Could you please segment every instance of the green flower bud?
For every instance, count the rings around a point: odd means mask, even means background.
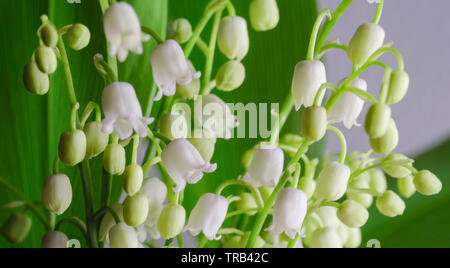
[[[314,179],[313,178],[305,177],[307,178],[302,178],[299,182],[299,186],[298,188],[304,192],[306,195],[308,200],[309,199],[313,196],[313,195],[316,189],[316,183]]]
[[[252,212],[245,213],[251,216],[254,216],[258,207],[255,197],[252,194],[245,192],[240,195],[240,200],[236,203],[237,209],[238,210],[246,211],[247,210],[254,210],[256,211]]]
[[[342,248],[343,244],[339,235],[336,229],[332,227],[327,227],[325,228],[316,230],[316,231],[312,233],[310,240],[311,247],[314,248]]]
[[[405,72],[401,70],[397,70],[393,72],[392,72],[390,80],[389,90],[388,93],[387,102],[390,104],[395,104],[399,102],[404,98],[407,93],[409,87],[410,79],[409,75]]]
[[[434,174],[427,170],[425,170],[418,172],[414,177],[414,184],[416,188],[419,193],[426,196],[430,196],[435,195],[441,192],[442,188],[442,183]]]
[[[191,38],[192,34],[192,27],[190,23],[187,19],[183,18],[180,18],[170,23],[168,27],[168,33],[169,37],[177,41],[178,43],[183,44],[187,42]]]
[[[160,123],[160,127],[161,133],[162,134],[166,137],[172,140],[183,138],[187,138],[188,134],[188,128],[186,120],[186,118],[182,115],[175,113],[168,113],[161,117]]]
[[[47,177],[45,181],[43,190],[42,195],[42,201],[47,210],[58,215],[63,214],[69,207],[72,201],[72,189],[71,184],[69,179],[66,175],[62,174],[56,174]]]
[[[195,130],[194,133],[193,138],[189,138],[188,140],[200,153],[202,157],[205,162],[210,162],[214,154],[215,149],[216,139],[214,138],[196,138],[195,132],[196,134]]]
[[[382,137],[387,131],[389,127],[391,120],[391,110],[389,106],[385,104],[379,103],[373,105],[368,111],[365,123],[365,129],[367,133],[371,139],[378,138]]]
[[[237,61],[228,61],[220,67],[216,77],[216,87],[220,90],[228,92],[236,89],[240,87],[243,83],[245,79],[246,73],[245,67],[241,62]]]
[[[51,74],[55,72],[57,68],[57,59],[52,47],[40,46],[35,50],[34,55],[37,65],[41,72],[47,74]]]
[[[86,152],[86,158],[91,159],[97,156],[103,152],[108,144],[109,140],[109,135],[105,134],[102,130],[102,126],[101,122],[94,121],[85,125],[84,130],[83,130],[86,136],[87,143]]]
[[[13,212],[2,226],[0,229],[0,233],[11,243],[16,244],[22,243],[25,239],[31,230],[32,222],[31,218],[27,215],[22,213],[17,212]]]
[[[122,222],[117,224],[112,227],[109,233],[110,247],[113,248],[138,248],[139,244],[138,238],[135,229],[131,227],[126,225],[126,224]]]
[[[373,169],[369,172],[370,176],[369,186],[372,191],[379,193],[384,193],[387,189],[387,182],[386,177],[383,171],[378,169]]]
[[[40,30],[40,35],[41,39],[45,46],[54,48],[57,44],[59,38],[58,33],[55,27],[56,26],[54,26],[50,24],[45,24]]]
[[[392,165],[394,166],[385,166],[384,169],[386,173],[390,176],[394,178],[401,178],[409,176],[412,172],[411,170],[402,166],[396,166]],[[385,160],[387,161],[402,160],[406,160],[409,159],[405,156],[401,154],[391,154]],[[413,164],[409,164],[410,167]]]
[[[61,135],[58,148],[59,158],[61,162],[68,166],[75,166],[81,162],[85,159],[87,144],[86,136],[83,131],[79,130],[70,130],[65,132]]]
[[[384,42],[385,35],[385,31],[377,24],[371,23],[367,23],[360,26],[357,30],[349,44],[347,52],[350,59],[355,65],[360,66],[364,64],[368,60],[371,55],[381,48]]]
[[[185,224],[186,217],[186,213],[185,208],[179,205],[169,204],[164,207],[160,215],[158,222],[158,229],[162,237],[166,239],[166,240],[174,238],[182,232]]]
[[[344,202],[339,208],[337,214],[339,219],[347,226],[351,228],[359,228],[366,224],[369,217],[369,214],[367,210],[364,206],[357,202],[349,199]]]
[[[124,176],[124,189],[127,194],[131,196],[135,195],[138,191],[139,192],[142,186],[144,177],[143,175],[143,171],[142,167],[136,164],[134,164],[129,166],[125,169]]]
[[[124,220],[129,226],[136,227],[144,223],[147,218],[149,209],[149,202],[147,198],[144,194],[138,193],[133,196],[128,196],[125,201],[123,211]]]
[[[403,215],[406,206],[405,205],[404,201],[395,193],[391,191],[386,191],[382,196],[377,199],[376,205],[379,211],[384,215],[391,218]]]
[[[99,230],[99,240],[103,242],[109,242],[109,235],[108,235],[111,228],[116,225],[115,219],[114,218],[110,212],[108,211],[104,216],[101,222]],[[112,208],[122,222],[123,220],[123,205],[119,204],[116,204],[112,205]]]
[[[250,5],[250,18],[252,27],[257,31],[266,31],[274,29],[278,25],[279,21],[279,10],[277,4],[275,0],[253,0]]]
[[[106,147],[103,158],[103,165],[105,170],[109,173],[113,175],[120,175],[124,172],[126,161],[126,153],[124,148],[119,144],[111,144]]]
[[[325,166],[319,175],[317,179],[317,193],[318,197],[324,200],[330,201],[334,201],[338,200],[343,197],[347,189],[348,183],[351,173],[350,168],[343,164],[336,162],[331,162]]]
[[[73,24],[68,30],[66,36],[67,34],[67,42],[70,47],[74,50],[77,51],[81,50],[87,46],[89,45],[91,35],[89,30],[85,25],[79,24]]]
[[[361,231],[359,228],[349,228],[348,231],[348,238],[345,244],[344,243],[344,248],[358,248],[361,244],[362,240],[362,236]]]
[[[23,75],[23,81],[25,86],[27,90],[33,94],[40,95],[44,95],[48,92],[49,88],[49,84],[50,84],[48,75],[40,71],[36,63],[37,62],[31,62],[24,68]]]
[[[312,141],[319,141],[325,136],[328,124],[327,117],[327,111],[322,107],[309,107],[304,110],[302,121],[302,135],[306,138]]]
[[[370,189],[370,182],[371,178],[369,173],[367,172],[362,174],[356,178],[350,183],[349,188],[354,189]],[[373,202],[373,197],[371,194],[361,193],[347,193],[347,197],[350,199],[355,201],[367,208],[371,207],[371,206]]]
[[[266,202],[271,195],[274,189],[273,188],[265,187],[267,186],[263,186],[258,188],[261,194],[263,201]]]
[[[200,82],[200,80],[198,79],[193,78],[191,82],[191,83],[188,84],[184,86],[179,84],[177,84],[176,88],[176,92],[183,98],[188,99],[192,99],[197,95],[199,94],[201,85]]]
[[[376,153],[381,154],[387,155],[391,153],[397,146],[399,142],[399,135],[397,127],[394,120],[390,118],[390,122],[387,130],[385,134],[378,138],[376,138],[370,139],[370,143],[372,148]]]
[[[59,248],[67,248],[68,241],[68,237],[63,233],[58,231],[50,231],[45,234],[42,240],[41,244],[41,248],[54,248],[52,249]]]
[[[410,175],[409,176],[402,178],[398,179],[398,188],[399,192],[402,196],[406,198],[410,198],[412,196],[416,193],[416,188],[414,184],[414,176]]]

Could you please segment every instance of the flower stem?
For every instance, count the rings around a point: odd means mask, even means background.
[[[237,179],[233,180],[229,180],[224,182],[217,188],[216,193],[217,195],[221,195],[221,194],[225,188],[226,188],[233,185],[239,185],[245,187],[250,190],[255,197],[256,199],[257,204],[260,209],[262,209],[264,204],[263,205],[263,200],[259,191],[244,181]]]
[[[293,99],[292,92],[289,92],[288,96],[287,96],[282,105],[279,116],[276,117],[276,121],[271,136],[270,143],[273,144],[277,144],[281,130],[282,130],[289,116],[289,115],[293,109],[294,105]]]
[[[337,128],[331,125],[330,125],[326,128],[329,130],[337,134],[338,137],[341,143],[341,150],[339,162],[342,164],[344,164],[346,158],[347,150],[347,145],[345,137],[341,131]]]
[[[374,25],[375,24],[379,24],[381,17],[384,5],[384,0],[379,0],[377,7],[377,10],[373,20]]]
[[[56,224],[55,229],[57,231],[59,231],[64,224],[71,224],[74,226],[82,233],[86,240],[87,242],[89,239],[89,238],[87,234],[87,229],[86,225],[82,220],[77,217],[72,217],[68,218],[65,218],[61,220]]]
[[[189,57],[196,43],[202,32],[206,26],[209,20],[212,16],[213,14],[209,12],[205,12],[205,13],[199,22],[194,30],[193,34],[190,39],[185,48],[184,51],[186,58],[190,58]]]
[[[144,26],[141,27],[141,28],[143,32],[148,34],[153,37],[158,44],[160,44],[164,42],[164,39],[154,30],[148,27]]]
[[[316,43],[321,24],[323,20],[327,17],[331,20],[332,18],[331,11],[328,9],[323,9],[319,14],[315,22],[312,32],[309,45],[307,56],[307,60],[311,60],[310,61],[314,60],[315,51]]]
[[[65,75],[67,88],[69,96],[70,101],[72,105],[72,106],[76,106],[78,102],[77,101],[77,100],[73,83],[73,79],[72,74],[70,68],[69,62],[62,35],[60,35],[58,42],[58,48],[60,52],[61,56],[61,60]]]
[[[94,212],[94,208],[93,199],[94,201],[93,191],[92,178],[88,160],[85,160],[79,165],[82,182],[85,202],[85,206],[87,227],[88,239],[87,244],[88,242],[89,247],[94,248],[98,248],[97,233],[97,229],[95,217]]]

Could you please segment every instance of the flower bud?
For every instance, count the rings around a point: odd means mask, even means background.
[[[373,197],[371,194],[365,193],[347,193],[347,197],[350,199],[355,201],[367,208],[371,207],[371,206],[373,202]],[[370,189],[370,182],[371,178],[368,172],[362,174],[356,178],[350,183],[349,188],[354,189]]]
[[[384,193],[387,189],[387,182],[386,177],[383,171],[378,169],[373,169],[368,173],[370,174],[370,178],[369,185],[371,190],[378,193]]]
[[[266,202],[273,192],[274,190],[274,188],[266,187],[267,186],[262,186],[258,188],[261,194],[261,196],[264,202]]]
[[[335,201],[341,198],[345,193],[347,189],[348,182],[351,173],[350,168],[343,164],[336,162],[331,162],[325,166],[319,175],[317,181],[317,194],[319,198],[329,201]]]
[[[17,244],[21,243],[25,240],[28,235],[30,230],[31,230],[32,222],[31,218],[27,215],[19,212],[13,212],[6,221],[0,228],[0,232],[10,243]]]
[[[68,44],[73,50],[78,51],[83,49],[89,45],[91,35],[89,30],[85,25],[81,24],[73,24],[68,30],[66,35],[67,37],[67,42]]]
[[[48,92],[49,88],[49,84],[50,84],[48,75],[40,71],[36,63],[37,62],[32,62],[25,66],[23,73],[23,81],[25,86],[27,90],[33,94],[40,95],[44,95]]]
[[[192,27],[190,23],[187,19],[183,18],[180,18],[170,23],[168,27],[168,34],[170,38],[176,40],[178,43],[183,44],[187,42],[191,38],[192,34]]]
[[[341,239],[337,231],[334,227],[327,227],[325,228],[316,230],[312,235],[310,239],[311,247],[314,248],[342,248],[343,246]]]
[[[35,50],[34,55],[36,63],[40,71],[45,74],[51,74],[55,72],[57,68],[57,59],[52,47],[40,46]]]
[[[385,32],[382,27],[377,24],[371,23],[367,23],[360,26],[357,30],[349,44],[347,53],[354,65],[361,66],[368,60],[371,55],[381,48],[384,42],[385,36]]]
[[[369,217],[369,214],[367,210],[364,206],[357,202],[349,199],[343,202],[339,208],[337,214],[339,219],[347,226],[351,228],[359,228],[366,224]]]
[[[313,178],[309,177],[305,177],[307,178],[302,178],[299,182],[299,186],[298,188],[304,192],[309,200],[313,195],[316,189],[316,182]]]
[[[277,185],[283,171],[284,161],[284,155],[283,151],[279,148],[272,146],[265,146],[261,145],[254,153],[248,172],[243,179],[255,187],[265,186],[274,188]]]
[[[237,210],[245,211],[252,210],[256,210],[253,212],[246,212],[247,215],[253,216],[256,214],[258,207],[255,197],[251,193],[245,192],[239,195],[240,199],[236,204]]]
[[[397,70],[393,72],[392,72],[390,80],[389,90],[388,93],[387,102],[390,104],[395,104],[399,102],[404,98],[407,93],[409,87],[410,79],[408,73],[405,72],[401,70]]]
[[[240,87],[243,83],[245,79],[246,73],[244,65],[238,61],[228,61],[220,67],[216,77],[216,87],[220,90],[229,92],[234,90]]]
[[[392,113],[390,107],[385,104],[379,103],[373,105],[368,111],[365,123],[365,129],[370,138],[374,139],[382,137],[388,130],[390,124],[391,114]]]
[[[326,109],[320,106],[315,107],[309,107],[304,111],[302,119],[302,135],[306,138],[312,141],[319,141],[325,136],[328,124],[327,117],[327,113]]]
[[[128,196],[125,201],[123,211],[124,220],[129,226],[136,227],[144,223],[147,217],[149,209],[149,202],[146,196],[140,193],[138,193],[133,196]]]
[[[177,84],[176,87],[176,91],[182,98],[187,99],[192,99],[197,95],[199,94],[201,85],[200,81],[201,80],[197,78],[193,78],[191,82],[189,84],[182,86],[184,85]]]
[[[391,153],[397,146],[399,141],[399,135],[397,127],[395,121],[391,118],[389,123],[388,128],[385,134],[380,137],[371,139],[370,140],[371,147],[376,153],[381,154],[387,155]]]
[[[70,130],[65,132],[61,135],[58,148],[59,158],[61,162],[68,166],[74,166],[78,164],[84,160],[86,155],[87,141],[86,136],[84,132],[80,130]]]
[[[125,168],[126,160],[126,156],[125,149],[119,144],[111,144],[106,147],[103,158],[103,165],[105,170],[109,173],[113,175],[119,175],[123,173]]]
[[[361,229],[357,228],[349,228],[348,231],[348,238],[345,244],[344,243],[344,248],[357,248],[361,245],[362,239]]]
[[[149,212],[144,226],[147,232],[151,237],[152,239],[157,240],[161,238],[158,228],[158,220],[161,212],[164,206],[163,204],[166,199],[167,193],[167,188],[165,184],[161,180],[157,178],[151,178],[144,181],[141,191],[144,195],[146,195],[149,202]]]
[[[196,136],[196,131],[194,131],[194,133],[193,138],[189,138],[188,140],[200,153],[202,157],[205,162],[210,162],[214,154],[215,149],[216,139],[214,138],[208,138],[200,136]]]
[[[50,24],[45,24],[40,30],[40,35],[41,39],[45,46],[53,48],[56,47],[57,43],[59,38],[58,33],[54,25]]]
[[[268,31],[274,29],[278,24],[280,18],[279,15],[279,10],[277,4],[275,0],[253,0],[250,5],[250,18],[252,27],[257,31]]]
[[[50,231],[45,234],[42,240],[41,244],[41,248],[48,248],[46,249],[54,248],[52,249],[59,248],[67,248],[68,241],[68,237],[63,233],[58,231]]]
[[[414,176],[410,175],[408,176],[403,178],[399,178],[397,184],[398,182],[398,189],[400,194],[405,198],[409,198],[415,194],[416,192],[416,188],[414,184]]]
[[[434,174],[427,170],[423,170],[419,172],[414,176],[414,184],[416,188],[419,193],[426,196],[430,196],[435,195],[441,192],[442,188],[442,183]]]
[[[186,218],[186,213],[185,208],[179,205],[169,204],[164,207],[160,215],[158,222],[158,229],[162,237],[166,239],[166,240],[171,239],[175,237],[181,233],[185,224]]]
[[[58,215],[63,214],[67,210],[70,205],[72,201],[72,189],[70,181],[68,177],[64,174],[56,174],[47,177],[45,181],[42,196],[42,201],[47,210]]]
[[[124,189],[127,194],[131,196],[133,196],[138,192],[139,192],[142,186],[144,177],[143,175],[143,171],[142,167],[136,164],[132,164],[125,169],[124,174]]]
[[[134,228],[131,227],[126,225],[126,224],[122,222],[117,224],[112,227],[109,233],[110,247],[113,248],[137,248],[139,247],[139,243],[138,239],[137,234]]]
[[[303,106],[308,107],[312,106],[314,102],[315,97],[321,85],[327,82],[326,71],[324,64],[320,61],[301,61],[296,65],[292,84],[292,93],[295,104],[295,107],[297,111]],[[319,97],[319,101],[321,102],[326,94],[324,90]]]
[[[385,172],[390,176],[394,178],[402,178],[408,176],[412,173],[411,170],[402,166],[394,165],[389,165],[384,167]],[[409,159],[405,156],[401,154],[391,154],[384,160],[389,161],[402,160],[406,160]],[[412,166],[412,164],[408,164],[408,166]]]
[[[247,54],[249,50],[249,37],[247,27],[247,23],[245,19],[241,17],[237,16],[227,17],[223,18],[220,24],[219,29],[217,42],[220,51],[231,60],[236,60],[241,61]]]
[[[171,140],[179,139],[183,138],[187,138],[188,134],[188,128],[186,119],[183,115],[175,113],[167,113],[161,117],[160,123],[160,127],[161,133],[163,135]]]
[[[86,158],[91,159],[97,156],[103,152],[108,144],[109,140],[109,136],[102,131],[102,123],[94,121],[85,125],[83,130],[86,136],[87,145],[86,148]]]
[[[405,208],[405,204],[403,200],[395,193],[391,191],[386,191],[382,196],[377,199],[376,205],[379,211],[384,215],[392,218],[398,216],[403,215]]]
[[[110,229],[116,225],[116,222],[114,218],[110,212],[108,211],[104,216],[101,222],[99,230],[99,239],[100,241],[109,243],[109,233]],[[121,221],[123,221],[123,205],[119,204],[115,204],[111,206],[113,207],[112,208]]]

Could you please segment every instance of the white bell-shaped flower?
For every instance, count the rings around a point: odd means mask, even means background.
[[[151,61],[154,80],[159,89],[159,90],[154,100],[160,100],[164,94],[166,96],[173,96],[176,92],[176,87],[177,83],[183,86],[190,84],[192,80],[200,78],[201,73],[195,71],[193,66],[186,58],[181,46],[175,40],[168,40],[157,46],[153,51],[151,57]]]
[[[317,194],[319,198],[325,200],[330,201],[334,201],[338,200],[343,197],[347,189],[351,171],[349,167],[345,165],[338,162],[329,162],[323,169],[320,173],[317,179]]]
[[[204,134],[208,138],[223,138],[228,139],[232,137],[232,129],[236,128],[239,124],[236,117],[232,112],[229,106],[225,102],[215,95],[211,94],[209,95],[203,96],[196,101],[201,101],[202,109],[201,108],[202,114],[196,114],[196,118],[202,118]]]
[[[303,191],[293,188],[285,188],[278,194],[273,213],[273,223],[267,230],[272,232],[272,235],[279,235],[283,232],[285,232],[287,236],[293,239],[295,238],[295,236],[301,232],[302,227],[307,211],[308,204],[306,195]]]
[[[204,173],[210,173],[215,171],[218,165],[208,163],[204,161],[200,153],[190,142],[185,139],[177,139],[168,144],[163,151],[161,157],[164,165],[169,175],[176,184],[174,191],[177,192],[184,190],[186,183],[195,184],[202,178]]]
[[[321,85],[327,82],[326,71],[324,64],[320,61],[301,61],[296,65],[293,79],[292,88],[292,92],[296,110],[299,110],[302,106],[309,107],[313,105],[316,94],[319,89]],[[321,102],[325,95],[325,89],[321,94],[319,100]]]
[[[131,51],[137,54],[143,54],[143,49],[142,42],[148,41],[151,37],[142,32],[140,23],[137,15],[133,7],[129,4],[125,2],[119,2],[109,7],[105,12],[103,20],[104,22],[104,29],[107,39],[110,44],[110,50],[109,52],[110,56],[118,56],[119,61],[123,62],[127,58],[129,51]]]
[[[129,138],[132,134],[134,129],[140,137],[147,137],[148,125],[153,122],[153,118],[143,117],[142,110],[134,89],[133,86],[128,83],[122,82],[114,82],[105,88],[102,95],[102,106],[106,117],[103,121],[102,131],[107,134],[111,134],[115,129],[121,140]]]
[[[274,146],[262,145],[257,149],[255,151],[248,172],[243,179],[250,184],[255,187],[259,187],[263,186],[273,188],[277,185],[280,179],[281,175],[283,171],[284,159],[284,155],[282,150]]]
[[[190,231],[194,236],[198,235],[201,231],[210,240],[217,240],[221,237],[216,235],[222,225],[226,217],[229,203],[227,199],[219,195],[209,193],[200,197],[198,202],[192,211],[187,225],[185,228],[186,231]]]
[[[161,236],[158,230],[158,220],[164,205],[166,198],[167,192],[167,188],[165,184],[161,180],[157,178],[151,178],[146,180],[145,180],[141,189],[141,193],[147,197],[149,204],[149,210],[147,218],[144,224],[145,229],[152,239],[156,240],[162,237]]]
[[[361,125],[356,122],[358,117],[362,111],[364,106],[364,101],[359,97],[353,93],[349,92],[345,92],[340,98],[336,104],[331,110],[328,116],[330,123],[334,123],[343,122],[346,128],[351,129],[354,125],[359,126]],[[364,91],[367,91],[367,84],[365,80],[358,78],[351,83],[351,86],[355,87]]]
[[[236,60],[241,61],[247,54],[249,50],[249,37],[246,20],[244,18],[237,16],[232,16],[223,18],[220,24],[217,41],[218,45],[220,51],[231,60]]]

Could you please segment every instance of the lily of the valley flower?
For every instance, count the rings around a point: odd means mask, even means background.
[[[249,171],[244,178],[245,181],[256,187],[264,186],[273,188],[277,185],[280,178],[283,170],[284,160],[284,156],[283,151],[279,148],[272,146],[262,146],[254,152],[252,161],[250,165]]]
[[[288,237],[294,239],[297,234],[300,233],[307,211],[307,206],[308,206],[306,194],[302,191],[294,188],[286,188],[279,192],[274,208],[273,217],[273,221],[272,225],[268,229],[268,231],[271,231],[273,235],[279,235],[284,231]]]
[[[229,107],[225,102],[215,95],[211,94],[198,99],[198,101],[202,101],[202,114],[197,116],[197,118],[202,118],[203,125],[203,129],[206,133],[207,138],[223,138],[228,139],[232,137],[232,129],[237,127],[239,124],[236,118]]]
[[[309,107],[313,105],[316,94],[322,84],[326,83],[327,80],[326,75],[326,71],[325,67],[323,63],[319,61],[302,61],[296,65],[294,75],[292,86],[292,92],[295,104],[296,110],[299,110],[302,106]],[[321,102],[325,94],[325,90],[320,96],[319,101]]]
[[[215,171],[218,165],[205,162],[199,152],[190,142],[185,139],[177,139],[168,144],[161,154],[162,161],[170,176],[176,184],[174,191],[177,192],[184,190],[186,183],[193,184],[197,183],[202,178],[204,173],[210,173]]]
[[[142,54],[143,50],[142,42],[148,41],[151,37],[149,35],[143,34],[139,20],[133,7],[129,4],[125,2],[119,2],[106,9],[104,16],[104,29],[107,39],[110,44],[110,49],[109,54],[112,56],[118,56],[119,61],[123,62],[127,58],[129,51],[131,51],[137,54]]]
[[[216,235],[225,220],[229,204],[227,199],[219,195],[211,194],[209,193],[202,196],[192,211],[187,225],[185,228],[186,231],[190,231],[194,236],[198,235],[201,231],[210,240],[217,240],[221,237]]]
[[[167,188],[165,184],[160,180],[156,178],[150,178],[145,181],[141,189],[141,193],[148,197],[147,198],[149,203],[149,210],[147,218],[144,224],[145,229],[152,239],[156,240],[162,238],[158,230],[158,220],[162,210],[164,206],[164,202],[166,198],[167,192]]]
[[[328,116],[330,123],[334,123],[343,122],[346,128],[350,129],[353,125],[360,126],[357,122],[358,117],[362,111],[364,104],[363,100],[353,93],[349,92],[345,92],[340,98],[336,104],[330,112]],[[365,80],[358,78],[352,82],[351,86],[355,87],[364,91],[367,91],[367,84]]]
[[[160,100],[163,95],[168,96],[173,96],[176,92],[176,87],[177,83],[183,86],[190,84],[192,80],[200,78],[201,73],[194,70],[192,64],[187,60],[181,47],[175,40],[168,40],[156,47],[153,51],[151,57],[151,61],[153,73],[153,77],[159,89],[159,90],[154,100]]]
[[[102,101],[103,110],[106,116],[102,123],[103,124],[102,131],[107,134],[111,134],[115,129],[122,140],[128,138],[133,134],[133,128],[140,137],[146,137],[148,129],[147,125],[153,122],[153,118],[143,117],[142,110],[134,89],[133,86],[128,83],[122,82],[116,82],[109,85],[103,90]]]

